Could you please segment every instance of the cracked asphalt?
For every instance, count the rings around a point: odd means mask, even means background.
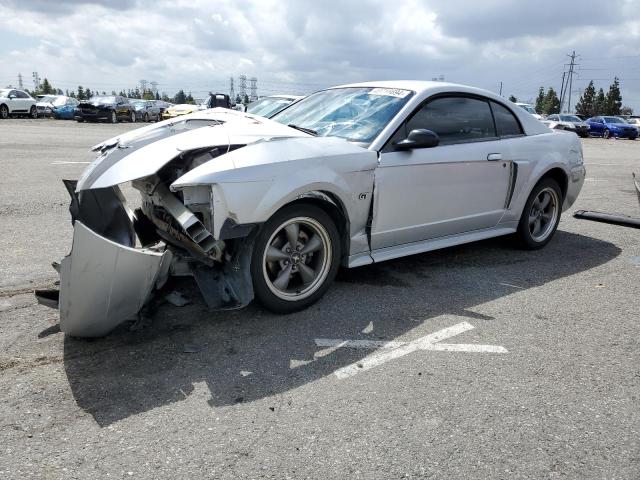
[[[630,172],[640,172],[640,141],[583,139],[588,177],[578,202],[564,215],[555,239],[541,252],[515,250],[508,239],[496,239],[341,272],[325,298],[308,310],[287,316],[275,316],[256,305],[234,312],[208,312],[192,283],[186,281],[175,285],[192,302],[183,308],[163,304],[149,325],[133,330],[127,324],[106,338],[91,341],[68,338],[58,331],[58,312],[36,304],[31,290],[56,281],[50,263],[69,253],[71,238],[67,195],[60,179],[78,177],[86,164],[93,156],[87,151],[92,144],[139,125],[80,124],[62,121],[17,119],[0,122],[0,387],[0,479],[175,478],[263,478],[622,479],[640,479],[640,230],[574,219],[571,213],[580,208],[640,216]],[[334,375],[337,370],[376,354],[375,350],[316,346],[315,339],[342,339],[409,342],[465,321],[475,327],[446,342],[503,346],[509,353],[418,350],[344,379]]]

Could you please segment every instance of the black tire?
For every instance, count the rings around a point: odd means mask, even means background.
[[[340,264],[340,235],[333,220],[325,211],[311,204],[294,204],[283,208],[271,217],[261,228],[255,240],[251,262],[251,273],[255,297],[264,307],[273,312],[285,314],[303,310],[317,301],[323,296],[334,279]],[[269,280],[269,266],[285,269],[279,261],[269,263],[267,259],[267,249],[278,241],[278,236],[285,233],[281,228],[286,222],[298,222],[299,218],[302,226],[299,230],[300,238],[305,234],[305,228],[315,236],[313,228],[304,223],[307,219],[316,225],[320,225],[323,231],[316,231],[324,240],[320,249],[311,254],[299,256],[294,263],[294,250],[289,259],[294,270],[290,276],[291,280],[284,289],[293,282],[295,292],[275,294],[272,289],[278,291],[274,281]],[[308,284],[302,283],[299,287],[295,284],[302,282],[302,273],[295,271],[296,265],[309,266],[316,261],[316,267],[321,273],[314,272],[317,276]],[[296,250],[303,254],[305,245],[301,243],[302,251],[297,246]],[[307,234],[307,245],[311,245],[310,238]],[[288,299],[281,297],[289,295]],[[281,254],[286,254],[280,249]]]
[[[30,109],[29,113],[29,117],[33,119],[37,119],[38,118],[38,114],[36,106],[32,106]]]
[[[603,133],[603,138],[605,139],[609,139],[611,135],[610,136],[610,131],[607,129],[605,129]]]
[[[112,110],[111,113],[110,119],[110,123],[114,123],[114,124],[118,122],[117,114],[115,110]]]
[[[9,110],[7,106],[3,104],[4,105],[0,105],[0,118],[3,119],[8,119],[9,117]]]
[[[552,239],[558,226],[561,216],[563,199],[562,192],[557,182],[550,178],[542,178],[533,189],[524,207],[516,235],[516,239],[522,248],[530,250],[536,250],[542,248]],[[555,194],[555,199],[552,197],[550,201],[555,201],[556,208],[550,219],[553,222],[547,231],[547,225],[540,228],[545,228],[543,237],[539,234],[537,239],[531,231],[531,219],[537,215],[540,222],[544,221],[544,211],[541,216],[537,213],[541,211],[534,203],[543,192],[549,192],[552,190]]]
[[[130,113],[130,117],[129,119],[131,123],[135,123],[136,121],[136,116],[135,111],[131,111]]]
[[[75,120],[79,123],[83,123],[84,121],[84,120],[80,118]]]
[[[149,117],[148,113],[144,113],[143,120],[146,123],[150,122],[149,121]]]

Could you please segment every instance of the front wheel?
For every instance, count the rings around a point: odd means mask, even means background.
[[[134,111],[131,111],[130,115],[130,119],[131,123],[135,123],[136,121],[136,115]]]
[[[534,250],[544,247],[552,238],[558,226],[561,214],[562,196],[560,188],[556,181],[550,178],[545,178],[536,185],[530,195],[526,203],[518,226],[517,235],[520,244],[523,248]]]
[[[117,123],[117,114],[115,110],[112,110],[111,113],[110,122],[113,123]]]
[[[609,130],[607,129],[605,129],[603,133],[603,138],[605,139],[609,139],[611,135]]]
[[[9,110],[7,106],[3,104],[4,105],[0,105],[0,118],[3,119],[7,119],[9,116]]]
[[[328,214],[316,206],[305,204],[298,204],[283,208],[264,224],[255,241],[251,264],[251,273],[256,298],[268,309],[276,313],[289,313],[301,310],[311,305],[322,297],[335,277],[340,261],[340,237],[334,222]]]
[[[149,117],[148,113],[144,113],[143,120],[146,123],[150,122],[149,121]]]
[[[35,119],[38,117],[38,114],[36,106],[32,106],[30,109],[29,114],[30,118]]]

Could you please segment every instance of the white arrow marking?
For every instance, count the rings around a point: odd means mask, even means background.
[[[474,328],[469,322],[462,322],[453,326],[441,330],[410,342],[359,340],[315,339],[316,346],[323,347],[338,348],[343,347],[361,349],[376,349],[387,350],[369,355],[360,361],[337,370],[334,374],[339,378],[344,379],[406,355],[419,350],[468,352],[487,353],[508,353],[507,349],[501,346],[470,344],[446,344],[438,342],[458,335]]]

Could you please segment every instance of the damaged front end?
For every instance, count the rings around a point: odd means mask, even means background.
[[[183,173],[218,154],[215,148],[182,153],[154,174],[131,182],[141,195],[141,207],[131,211],[118,185],[77,191],[77,182],[65,180],[65,185],[71,197],[70,211],[74,230],[71,253],[59,264],[60,286],[59,297],[52,291],[35,292],[39,302],[48,306],[58,306],[60,313],[60,329],[68,335],[80,337],[97,337],[105,335],[126,320],[135,320],[143,308],[151,302],[170,276],[193,276],[208,306],[217,309],[242,308],[254,298],[249,269],[252,242],[250,232],[241,238],[226,240],[215,239],[212,234],[211,187],[193,188],[188,199],[183,192],[172,193],[168,186]]]

